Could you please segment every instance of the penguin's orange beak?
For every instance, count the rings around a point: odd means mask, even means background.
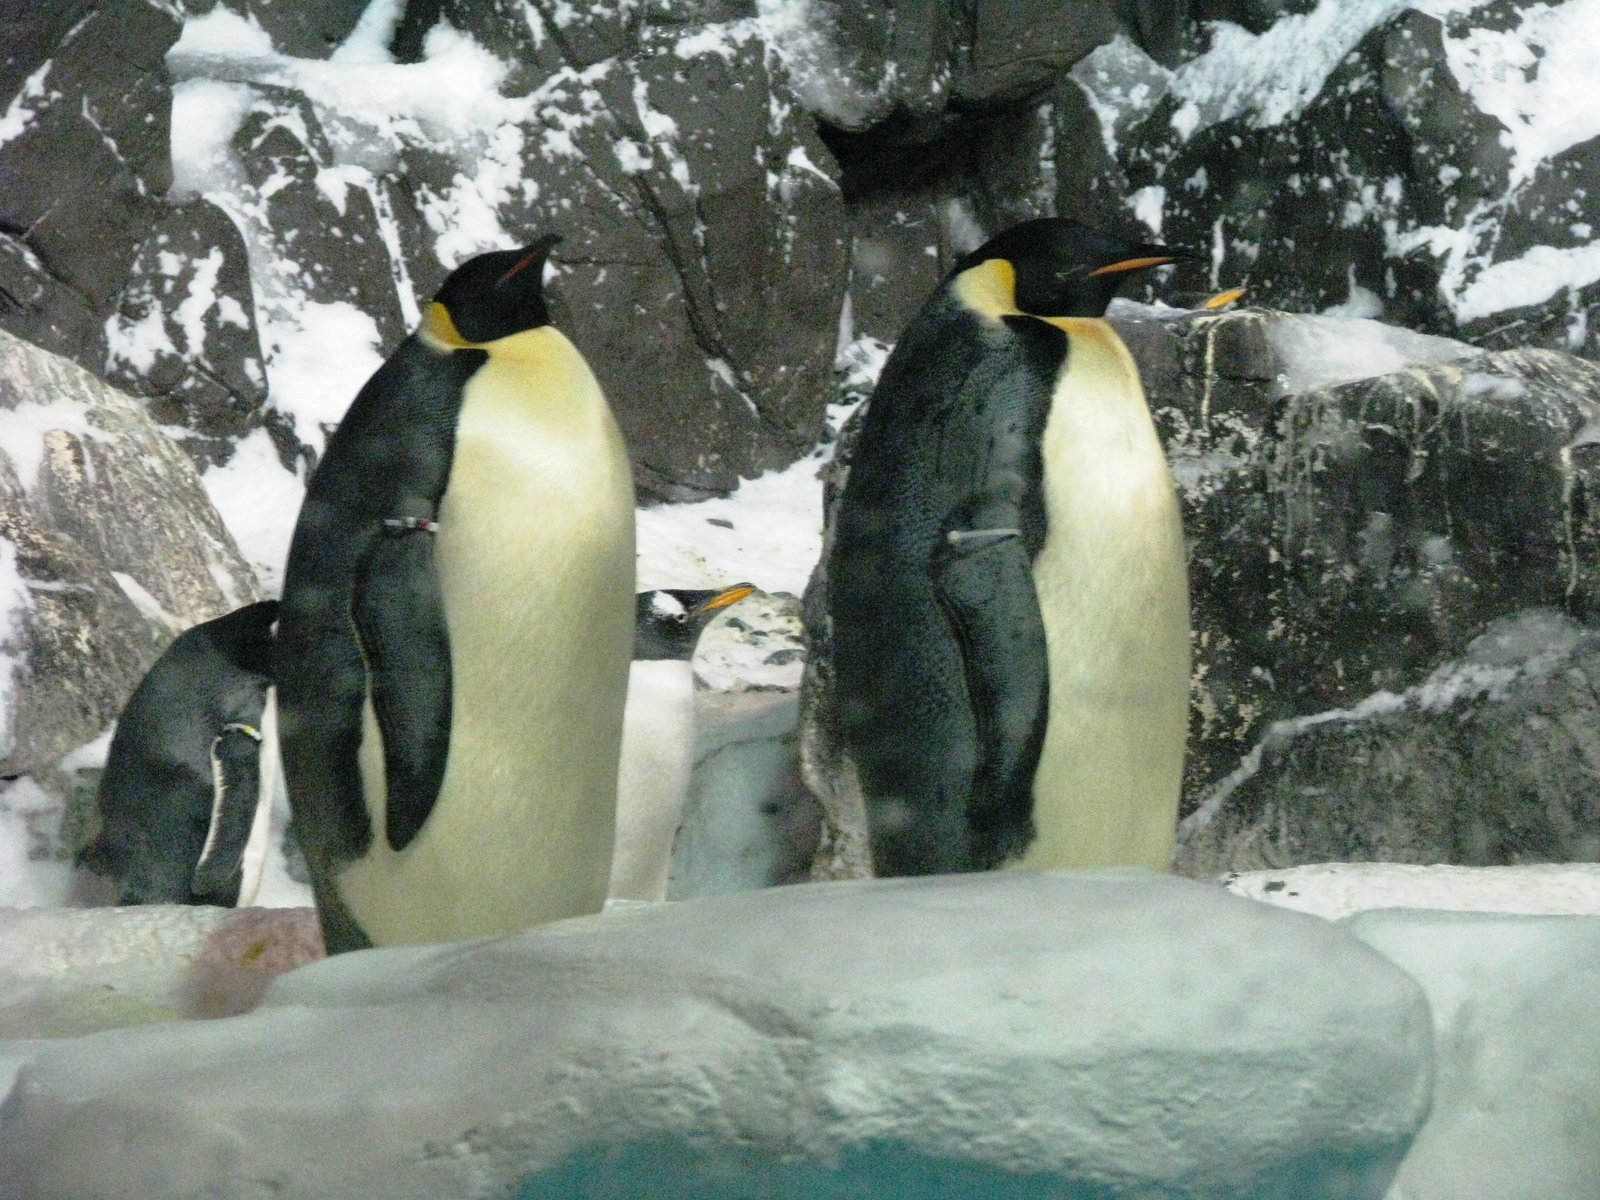
[[[1172,263],[1178,260],[1178,255],[1157,255],[1153,256],[1136,257],[1123,260],[1097,268],[1089,272],[1089,277],[1098,277],[1131,271],[1151,268]]]
[[[714,595],[698,607],[697,613],[717,610],[733,604],[752,594],[757,590],[753,584],[741,583],[730,587]]]
[[[1246,288],[1240,287],[1220,292],[1206,299],[1200,307],[1206,310],[1212,310],[1221,308],[1241,298],[1246,292]]]

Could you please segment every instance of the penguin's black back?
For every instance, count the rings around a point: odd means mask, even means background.
[[[365,384],[332,437],[307,489],[289,553],[276,652],[284,768],[292,796],[316,797],[316,804],[296,805],[295,818],[308,852],[329,855],[330,863],[354,859],[366,850],[372,835],[357,764],[367,683],[366,666],[350,620],[361,560],[386,542],[385,520],[435,517],[449,478],[456,426],[467,380],[488,358],[482,350],[436,351],[412,334]],[[426,533],[407,538],[411,546],[426,549]]]
[[[1030,561],[1045,541],[1040,441],[1068,341],[1060,330],[1030,316],[984,322],[943,288],[915,317],[884,366],[850,464],[829,565],[837,718],[860,771],[865,795],[889,800],[876,811],[892,813],[898,796],[918,811],[897,838],[892,818],[874,838],[874,855],[880,875],[989,868],[1024,845],[1031,834],[1031,774],[1013,772],[980,795],[971,790],[993,730],[977,728],[974,715],[990,706],[974,704],[960,643],[964,623],[939,594],[934,573],[941,561],[972,573],[966,587],[1018,592],[1016,629],[968,630],[1007,647],[1004,661],[994,664],[995,679],[1033,680],[1034,691],[1044,688],[1043,626],[1026,572],[986,577],[982,563],[964,569],[952,556],[944,533],[1002,525],[1018,527]],[[1043,709],[1013,716],[1028,726],[1015,734],[1036,747],[1043,735]],[[972,491],[973,479],[988,479],[987,492]],[[929,754],[929,744],[950,749],[948,755]]]
[[[87,861],[123,880],[122,903],[187,903],[198,899],[191,892],[192,871],[201,854],[211,820],[213,796],[212,744],[227,723],[259,726],[271,678],[271,627],[278,610],[278,601],[261,601],[185,631],[165,651],[140,682],[119,717],[99,789],[103,833]]]

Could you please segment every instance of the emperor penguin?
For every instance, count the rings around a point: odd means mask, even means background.
[[[756,590],[752,584],[740,584],[724,589],[656,589],[636,594],[634,646],[625,707],[618,784],[616,841],[609,898],[632,900],[664,900],[673,842],[683,811],[694,759],[694,680],[691,660],[701,634],[715,617]]]
[[[1188,718],[1189,620],[1185,547],[1174,486],[1134,362],[1104,314],[1120,283],[1135,273],[1194,255],[1159,245],[1134,243],[1070,220],[1046,217],[1014,226],[959,260],[899,339],[871,396],[840,501],[827,571],[839,737],[860,781],[875,874],[904,875],[1018,866],[1033,868],[1138,865],[1164,870],[1170,866]]]
[[[619,746],[632,638],[634,539],[632,473],[614,417],[584,357],[549,321],[542,272],[557,237],[549,236],[522,250],[483,254],[462,264],[445,280],[418,325],[358,393],[310,479],[288,554],[277,644],[281,741],[290,802],[330,954],[371,945],[431,942],[504,933],[603,908],[611,865]]]
[[[101,832],[79,857],[80,864],[121,881],[121,905],[159,903],[246,905],[253,901],[266,855],[267,825],[278,774],[272,722],[272,630],[279,603],[269,600],[243,607],[181,633],[148,670],[119,715],[98,789]]]

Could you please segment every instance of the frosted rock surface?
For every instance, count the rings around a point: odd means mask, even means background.
[[[506,939],[345,955],[282,977],[257,1012],[226,1022],[179,1022],[7,1049],[16,1081],[0,1112],[0,1197],[122,1195],[133,1180],[143,1200],[270,1191],[288,1198],[595,1195],[736,1196],[785,1179],[802,1194],[918,1196],[959,1183],[984,1196],[1380,1197],[1429,1105],[1429,1013],[1412,981],[1334,925],[1237,899],[1212,886],[1135,872],[1020,874],[810,885],[676,904],[628,908]]]
[[[1433,1112],[1396,1178],[1388,1200],[1592,1200],[1600,1191],[1600,1025],[1594,1019],[1594,998],[1600,990],[1600,916],[1547,917],[1413,911],[1365,912],[1347,923],[1350,930],[1420,981],[1433,1011],[1437,1066]]]

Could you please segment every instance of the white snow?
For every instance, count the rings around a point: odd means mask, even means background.
[[[1471,358],[1482,354],[1481,349],[1450,339],[1421,334],[1368,319],[1336,315],[1304,316],[1283,313],[1266,324],[1267,335],[1277,360],[1285,367],[1278,384],[1284,394],[1293,395],[1395,372],[1409,366]]]
[[[1222,881],[1230,891],[1260,901],[1333,920],[1372,910],[1395,908],[1531,914],[1584,914],[1600,916],[1600,864],[1584,863],[1486,867],[1353,862],[1310,864],[1280,869],[1230,873]]]
[[[637,514],[638,590],[661,587],[718,587],[745,579],[767,592],[801,593],[820,554],[822,529],[821,485],[818,473],[826,460],[822,455],[811,455],[782,470],[744,481],[731,496],[690,503],[641,508]]]
[[[30,492],[36,488],[46,453],[46,441],[52,433],[63,433],[82,440],[110,441],[112,437],[90,422],[88,404],[67,398],[53,397],[46,403],[26,399],[10,409],[0,406],[0,454],[9,459],[24,490]]]
[[[261,331],[273,407],[294,417],[297,436],[320,453],[327,433],[338,424],[356,394],[384,361],[382,341],[373,318],[346,301],[323,303],[303,299],[297,310],[274,306]]]
[[[1170,92],[1196,110],[1182,121],[1189,132],[1240,116],[1256,127],[1274,126],[1296,115],[1318,95],[1336,66],[1368,33],[1404,9],[1413,8],[1437,16],[1469,11],[1487,0],[1321,0],[1312,11],[1282,16],[1259,35],[1226,21],[1209,22],[1212,43],[1206,53],[1179,67],[1171,76]]]
[[[16,543],[0,535],[0,760],[9,755],[12,751],[15,716],[13,691],[16,672],[25,664],[20,644],[24,631],[24,616],[34,603],[18,568]],[[15,878],[14,872],[0,870],[0,879]]]
[[[30,102],[46,98],[45,81],[53,65],[53,60],[47,60],[30,75],[4,112],[0,114],[0,147],[22,134],[32,122],[36,112]],[[59,93],[50,93],[49,100],[59,98]]]
[[[1512,187],[1529,178],[1539,164],[1580,143],[1600,136],[1600,104],[1596,104],[1593,83],[1594,50],[1600,43],[1600,0],[1565,0],[1561,3],[1529,5],[1514,12],[1516,24],[1509,28],[1475,27],[1445,39],[1444,47],[1451,72],[1477,109],[1500,120],[1509,131],[1505,143],[1513,152]]]
[[[201,477],[209,496],[239,548],[255,570],[265,592],[275,596],[281,591],[282,573],[304,489],[303,479],[283,467],[269,433],[258,428],[237,443],[235,452],[226,465],[210,467]]]
[[[53,855],[62,815],[61,801],[27,775],[10,781],[0,781],[0,908],[62,904],[72,891],[72,863]]]

